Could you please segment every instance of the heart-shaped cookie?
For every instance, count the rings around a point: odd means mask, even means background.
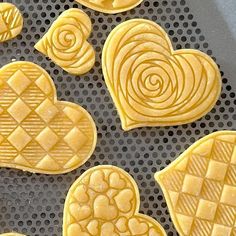
[[[95,171],[91,174],[89,184],[89,188],[90,188],[97,192],[101,193],[107,190],[108,189],[108,185],[104,178],[105,178],[104,173],[102,171],[98,170],[96,171]]]
[[[80,206],[82,205],[78,203],[75,203],[70,205],[70,214],[75,218],[79,220],[84,220],[88,218],[91,214],[91,210],[89,206],[84,205]]]
[[[104,13],[113,14],[122,12],[127,11],[134,8],[140,4],[143,0],[102,0],[76,0],[76,1],[85,6],[97,11],[103,12]]]
[[[96,218],[98,218],[105,221],[109,221],[113,220],[117,217],[118,211],[116,207],[114,205],[110,204],[109,197],[108,197],[105,195],[100,195],[95,198],[93,206],[94,212],[95,219]]]
[[[116,195],[114,199],[115,199],[116,204],[119,210],[123,212],[129,212],[132,208],[132,203],[131,203],[134,196],[133,191],[129,189],[124,189],[122,190]]]
[[[220,131],[209,135],[199,140],[187,150],[176,160],[162,171],[157,173],[155,177],[157,181],[160,185],[164,193],[172,220],[180,236],[199,235],[214,236],[218,235],[227,236],[233,235],[236,230],[235,224],[236,208],[236,131]]]
[[[112,173],[109,177],[109,181],[110,187],[118,189],[123,189],[125,185],[125,181],[122,179],[120,177],[118,173]]]
[[[101,228],[101,234],[99,235],[108,236],[119,236],[115,231],[115,227],[113,223],[109,222],[107,222],[103,224]]]
[[[52,80],[46,71],[40,67],[30,62],[15,62],[5,66],[0,69],[0,161],[0,167],[10,167],[39,173],[56,174],[69,172],[77,168],[87,161],[92,154],[96,144],[97,136],[96,127],[93,120],[86,110],[75,104],[67,102],[61,102],[57,101],[56,90]]]
[[[3,42],[11,39],[16,37],[17,35],[21,33],[23,26],[23,18],[19,10],[15,5],[9,3],[3,2],[5,3],[0,3],[0,42]]]
[[[135,236],[139,235],[146,236],[166,236],[164,229],[154,219],[139,213],[139,209],[140,201],[138,188],[132,177],[122,169],[112,166],[98,166],[90,169],[80,176],[78,180],[71,187],[67,196],[64,209],[63,232],[63,236],[74,236],[79,235],[79,232],[87,233],[94,236],[103,235],[120,236],[124,235]],[[91,176],[95,173],[102,173],[102,178],[98,178],[103,182],[106,181],[107,189],[101,193],[95,189],[90,187]],[[79,204],[82,207],[90,208],[91,215],[82,217],[75,214],[71,214],[71,209],[76,209],[75,204]],[[81,186],[87,186],[89,198],[85,203],[78,203],[78,199],[80,199],[80,191],[76,191]],[[119,176],[119,179],[122,180],[123,189],[118,188],[114,188],[114,182],[111,183],[110,178],[112,176]],[[77,233],[75,230],[73,235],[70,234],[70,227],[75,224],[79,230]],[[99,180],[95,184],[100,185]],[[113,194],[109,194],[111,190]]]
[[[107,39],[103,51],[102,62],[103,72],[107,86],[109,90],[120,115],[123,129],[128,130],[139,127],[150,126],[170,126],[183,124],[192,122],[202,117],[212,109],[216,102],[220,94],[221,88],[221,78],[219,70],[215,62],[208,55],[196,50],[180,50],[174,51],[168,36],[166,32],[158,25],[151,21],[140,19],[133,19],[125,22],[117,26],[111,33]]]
[[[92,28],[90,19],[86,13],[81,10],[72,8],[63,12],[53,24],[46,34],[43,37],[35,46],[36,49],[50,58],[50,59],[69,73],[76,75],[80,75],[88,72],[93,66],[95,62],[95,53],[93,47],[89,44],[87,40],[91,32],[91,28]]]

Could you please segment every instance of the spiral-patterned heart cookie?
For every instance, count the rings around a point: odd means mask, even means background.
[[[113,166],[99,166],[90,169],[80,176],[78,180],[74,183],[70,189],[66,199],[64,211],[63,236],[117,236],[138,236],[166,236],[166,233],[159,223],[150,217],[139,213],[139,209],[140,201],[138,188],[132,177],[127,173],[121,169]]]
[[[232,236],[236,235],[236,226],[235,222],[236,216],[236,131],[220,131],[211,134],[199,140],[188,149],[177,159],[162,171],[156,173],[155,177],[162,189],[167,202],[168,208],[173,222],[180,236]]]
[[[143,0],[102,0],[75,0],[81,4],[94,10],[96,10],[104,13],[113,14],[121,12],[127,11],[134,8],[142,2]]]
[[[188,49],[174,51],[168,36],[166,32],[158,25],[151,21],[140,19],[135,19],[123,23],[118,26],[112,31],[107,40],[103,49],[102,64],[105,81],[120,115],[123,129],[128,130],[139,127],[150,126],[170,126],[184,124],[192,122],[202,117],[213,108],[220,94],[221,88],[221,76],[218,68],[215,62],[207,55],[197,50]]]
[[[93,66],[95,62],[95,53],[93,47],[89,44],[87,40],[91,32],[91,23],[90,19],[86,13],[81,10],[72,8],[63,12],[53,24],[49,30],[39,42],[35,46],[36,49],[47,56],[66,71],[69,73],[76,75],[80,75],[88,72]]]

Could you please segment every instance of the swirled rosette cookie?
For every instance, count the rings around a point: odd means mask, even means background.
[[[90,19],[86,13],[81,10],[72,8],[63,12],[53,24],[49,30],[39,42],[35,46],[36,49],[50,58],[54,62],[59,66],[69,73],[76,75],[80,75],[88,72],[93,66],[95,62],[95,53],[93,47],[89,44],[87,40],[91,32],[91,23]]]
[[[75,0],[81,4],[94,10],[96,10],[104,13],[113,14],[121,12],[127,11],[134,8],[142,2],[144,0]]]
[[[166,236],[166,233],[159,223],[150,217],[139,213],[139,209],[140,203],[138,187],[132,177],[123,170],[113,166],[99,166],[90,169],[80,176],[78,180],[74,183],[70,189],[66,199],[64,211],[63,236],[145,236]]]
[[[179,158],[162,171],[158,172],[155,177],[157,181],[160,185],[164,193],[172,220],[180,236],[232,236],[236,235],[236,226],[235,222],[236,218],[236,131],[220,131],[209,135],[199,140],[182,154]]]
[[[15,62],[5,66],[0,69],[0,167],[7,167],[30,171],[35,173],[58,174],[69,172],[77,168],[83,164],[89,159],[93,152],[96,144],[97,136],[96,127],[90,114],[79,105],[67,102],[58,101],[54,84],[48,73],[40,67],[30,62]]]
[[[16,37],[17,35],[21,33],[23,25],[23,18],[19,10],[15,5],[9,3],[3,2],[5,3],[0,3],[0,42],[3,42],[11,39]]]
[[[167,33],[158,25],[154,22],[142,19],[135,19],[123,23],[116,27],[111,33],[106,41],[103,51],[102,64],[105,81],[120,115],[123,129],[128,130],[139,127],[150,126],[170,126],[184,124],[192,122],[202,117],[213,108],[221,92],[221,76],[218,68],[215,62],[207,55],[197,50],[188,49],[178,50],[174,51]]]

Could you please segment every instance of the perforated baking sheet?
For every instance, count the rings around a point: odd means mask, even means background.
[[[81,6],[72,0],[7,0],[18,6],[23,13],[25,25],[22,34],[15,39],[0,45],[0,66],[4,65],[14,60],[27,60],[35,62],[47,70],[54,80],[57,87],[59,99],[79,103],[91,113],[97,125],[98,131],[98,141],[96,149],[92,157],[85,165],[69,174],[54,176],[39,175],[5,168],[0,168],[0,233],[14,230],[28,235],[57,236],[62,234],[62,225],[64,201],[69,187],[80,174],[91,167],[100,164],[112,164],[123,168],[133,176],[139,185],[141,194],[141,211],[155,218],[163,225],[169,236],[177,235],[170,218],[166,204],[159,186],[154,181],[153,174],[158,170],[162,169],[177,157],[189,146],[201,137],[217,130],[230,129],[236,129],[236,110],[235,90],[232,86],[234,78],[227,71],[223,72],[223,90],[221,96],[214,109],[202,119],[194,123],[177,127],[155,128],[143,128],[126,132],[122,131],[118,115],[104,82],[101,67],[101,54],[103,45],[108,34],[115,26],[124,21],[133,18],[144,18],[152,20],[163,26],[169,34],[176,49],[185,48],[194,48],[199,49],[214,57],[214,50],[210,47],[211,43],[198,24],[199,15],[197,10],[191,8],[193,0],[146,0],[138,7],[128,12],[115,15],[102,14]],[[91,17],[93,25],[93,32],[89,40],[96,50],[96,65],[88,74],[78,77],[69,75],[34,49],[34,45],[43,35],[60,13],[71,7],[81,8]],[[210,10],[208,16],[212,20]],[[202,8],[205,1],[201,1]]]

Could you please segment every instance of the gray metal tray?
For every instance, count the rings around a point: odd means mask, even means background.
[[[65,175],[50,176],[35,174],[4,168],[0,168],[0,233],[14,230],[29,235],[59,236],[62,232],[62,222],[64,201],[69,187],[80,174],[90,167],[100,164],[113,164],[121,167],[133,175],[140,188],[141,196],[141,211],[157,219],[167,231],[168,236],[177,235],[169,216],[167,207],[160,188],[154,181],[153,174],[158,170],[162,169],[177,157],[190,145],[201,137],[215,130],[236,129],[236,101],[235,97],[236,79],[236,45],[235,41],[236,35],[235,22],[236,0],[146,0],[138,7],[128,12],[115,15],[106,15],[83,7],[72,0],[7,0],[18,6],[23,13],[25,24],[22,34],[15,39],[0,45],[0,66],[4,65],[14,60],[27,60],[32,61],[47,69],[54,80],[58,90],[59,99],[79,103],[90,112],[96,122],[98,130],[98,143],[94,154],[88,162],[79,169]],[[202,119],[194,123],[177,127],[157,128],[143,128],[124,133],[121,129],[120,121],[103,79],[101,68],[101,51],[106,38],[110,31],[121,22],[136,17],[146,18],[157,22],[166,29],[174,43],[175,48],[197,48],[216,58],[221,67],[223,78],[223,89],[221,97],[214,109]],[[76,77],[69,75],[35,50],[33,46],[63,10],[71,7],[80,7],[91,17],[93,24],[93,33],[90,40],[96,50],[97,55],[95,68],[89,73],[80,77]]]

